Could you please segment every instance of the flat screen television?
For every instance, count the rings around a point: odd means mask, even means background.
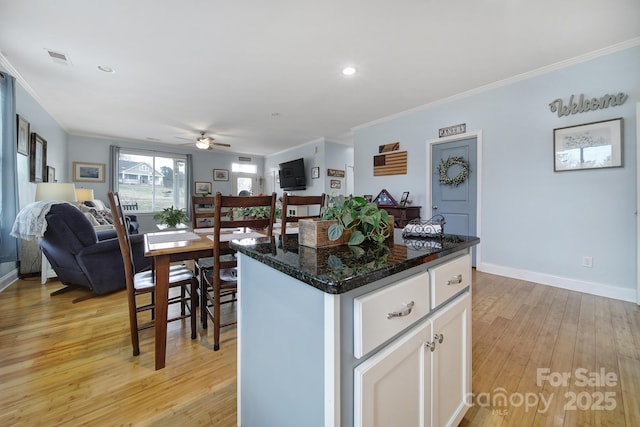
[[[306,179],[304,163],[304,158],[293,160],[279,164],[279,172],[280,188],[285,191],[304,190],[306,189]]]

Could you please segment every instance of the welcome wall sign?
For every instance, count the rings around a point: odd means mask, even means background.
[[[621,92],[615,95],[606,94],[599,98],[587,98],[584,94],[580,94],[577,103],[575,100],[576,96],[572,94],[566,104],[559,98],[549,104],[551,112],[553,113],[557,112],[558,117],[561,117],[606,108],[621,105],[627,100],[628,96],[627,94]]]

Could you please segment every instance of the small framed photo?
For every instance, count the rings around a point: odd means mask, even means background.
[[[327,175],[331,177],[337,177],[342,178],[340,177],[345,177],[345,171],[343,170],[331,169],[327,169]]]
[[[197,194],[206,195],[211,194],[212,190],[212,183],[210,182],[200,182],[196,181],[195,184],[195,193]]]
[[[318,179],[320,174],[320,168],[318,167],[313,167],[311,171],[311,178],[314,179]]]
[[[44,182],[47,176],[46,165],[47,141],[37,134],[35,133],[31,133],[30,138],[29,160],[30,168],[30,181],[38,183],[40,182]]]
[[[22,117],[16,114],[17,118],[17,153],[27,156],[29,155],[29,146],[30,126],[29,122]]]
[[[73,181],[78,182],[105,182],[105,163],[74,162],[73,163]]]
[[[47,177],[46,182],[51,182],[49,183],[56,182],[55,173],[55,168],[51,166],[47,166]]]
[[[400,206],[406,206],[409,195],[409,192],[403,192],[400,202]]]
[[[229,171],[226,169],[213,169],[213,180],[216,181],[229,181]]]
[[[558,172],[563,171],[604,168],[620,167],[623,165],[622,140],[623,118],[608,120],[554,129],[554,171]]]
[[[331,181],[330,179],[330,188],[335,189],[340,189],[341,187],[341,182],[340,180],[336,180],[332,179]]]
[[[368,202],[372,202],[373,198],[373,196],[369,194],[367,195],[363,195],[364,199]]]

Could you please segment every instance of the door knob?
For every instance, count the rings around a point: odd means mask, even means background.
[[[437,205],[433,205],[432,208],[433,210],[437,210],[438,208],[438,206]]]

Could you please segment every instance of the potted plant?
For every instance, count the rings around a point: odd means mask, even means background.
[[[154,219],[159,221],[160,224],[165,224],[171,228],[176,227],[178,224],[189,221],[185,211],[182,209],[175,208],[173,205],[169,207],[162,210],[163,211],[155,215]]]
[[[369,202],[363,197],[346,197],[342,195],[338,195],[329,197],[327,205],[323,208],[322,215],[322,220],[336,220],[337,222],[329,226],[327,233],[330,240],[335,241],[339,239],[346,231],[351,230],[351,234],[348,245],[358,245],[364,242],[365,240],[369,240],[381,243],[391,236],[393,229],[392,220],[387,211],[378,208],[377,203]]]

